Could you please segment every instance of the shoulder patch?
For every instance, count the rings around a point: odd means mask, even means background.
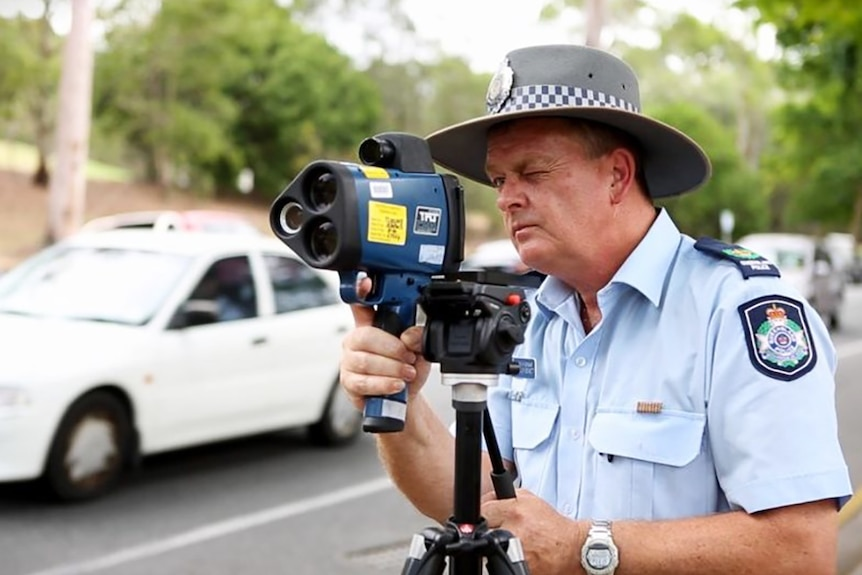
[[[693,246],[698,250],[717,257],[731,261],[736,264],[745,279],[755,276],[769,276],[780,277],[780,271],[773,263],[753,251],[738,245],[730,244],[708,237],[700,237]]]
[[[738,309],[742,323],[750,360],[756,369],[767,376],[784,381],[792,381],[809,372],[816,364],[817,356],[813,341],[810,336],[811,332],[802,303],[784,296],[773,295],[757,298],[740,305]]]

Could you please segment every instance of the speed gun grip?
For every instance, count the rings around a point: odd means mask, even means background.
[[[397,393],[385,396],[370,396],[366,398],[362,427],[364,432],[375,433],[383,433],[398,432],[403,431],[406,417],[407,391],[406,387]],[[376,310],[373,325],[398,337],[408,326],[397,310],[399,309],[380,305]]]

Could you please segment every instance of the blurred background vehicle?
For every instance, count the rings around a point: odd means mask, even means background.
[[[849,281],[852,267],[856,258],[856,244],[855,239],[852,234],[846,233],[827,233],[821,241],[822,247],[828,252],[835,268],[845,275]]]
[[[261,235],[259,230],[243,216],[227,211],[199,209],[178,211],[170,210],[136,211],[114,214],[93,219],[85,223],[79,231],[84,232],[101,231],[123,229],[150,229],[154,231],[197,231],[213,233],[233,233]]]
[[[855,255],[853,260],[850,265],[848,269],[848,281],[855,284],[862,283],[862,256]]]
[[[511,273],[523,273],[529,271],[528,267],[523,264],[515,247],[509,239],[501,239],[487,241],[480,244],[466,257],[461,266],[461,270],[486,270],[501,271]]]
[[[352,315],[337,293],[337,274],[308,267],[277,239],[248,234],[154,233],[127,230],[73,235],[17,265],[0,279],[0,344],[4,353],[0,368],[0,481],[41,480],[51,493],[64,500],[84,500],[105,494],[118,484],[124,469],[142,456],[235,437],[301,426],[306,427],[311,441],[323,445],[345,444],[360,435],[362,415],[348,402],[337,382],[341,333],[352,327]]]
[[[846,274],[834,264],[829,251],[823,244],[813,237],[802,234],[776,233],[760,233],[748,235],[738,239],[736,243],[768,259],[778,267],[782,277],[797,289],[811,304],[830,328],[836,330],[840,328],[846,281]]]

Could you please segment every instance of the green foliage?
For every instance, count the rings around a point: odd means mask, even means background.
[[[639,74],[642,100],[646,105],[667,106],[680,102],[694,103],[706,110],[733,134],[739,151],[749,165],[756,166],[768,138],[767,131],[769,112],[775,105],[777,98],[774,75],[769,65],[724,32],[687,14],[682,14],[660,26],[661,43],[658,49],[631,47],[621,48],[622,55]]]
[[[31,142],[37,139],[35,126],[29,125],[35,122],[49,123],[54,111],[46,109],[53,106],[60,76],[60,40],[44,19],[34,20],[19,16],[11,19],[0,19],[0,119],[16,116],[16,120],[25,117],[29,121],[22,135]]]
[[[701,145],[712,163],[712,177],[702,188],[679,197],[656,202],[666,207],[682,231],[696,237],[704,235],[720,238],[719,215],[723,209],[730,209],[735,216],[734,236],[740,236],[750,232],[763,231],[768,223],[768,203],[757,176],[745,163],[737,150],[731,133],[704,109],[692,104],[679,104],[650,110],[650,114],[686,133]]]
[[[123,134],[131,147],[144,158],[146,176],[162,183],[186,183],[197,189],[215,191],[232,189],[238,171],[249,166],[255,173],[256,190],[265,197],[274,197],[305,163],[322,154],[343,154],[371,130],[379,112],[373,84],[318,35],[306,33],[275,0],[164,0],[151,23],[114,27],[108,38],[108,49],[99,58],[96,69],[94,108],[100,128]]]
[[[461,57],[445,57],[436,62],[427,64],[416,62],[390,63],[380,59],[373,61],[366,74],[376,82],[384,110],[378,122],[376,132],[397,131],[426,135],[444,127],[485,115],[485,95],[491,74],[475,74]],[[488,233],[498,233],[502,228],[502,221],[496,206],[496,193],[489,187],[461,178],[461,183],[465,190],[465,202],[467,210],[472,214],[481,214],[483,221],[488,223]]]
[[[862,11],[849,8],[845,2],[836,0],[746,0],[740,4],[759,9],[762,22],[770,22],[777,27],[777,38],[783,49],[782,82],[793,93],[782,111],[776,115],[777,137],[772,142],[766,165],[775,172],[773,184],[777,196],[786,208],[784,224],[789,227],[815,232],[835,230],[850,231],[858,236],[862,230],[859,207],[862,200],[862,165],[858,160],[862,151],[858,136],[862,128],[862,83],[858,80],[862,72]]]
[[[27,62],[29,54],[20,29],[20,20],[0,20],[0,59],[4,63],[0,68],[0,117],[11,112],[11,104],[16,95],[20,93],[21,87],[26,81]]]

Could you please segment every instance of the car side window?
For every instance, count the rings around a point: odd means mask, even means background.
[[[821,247],[817,247],[815,250],[815,261],[823,261],[830,265],[832,264],[832,259],[827,250]]]
[[[276,313],[283,313],[334,304],[340,301],[333,289],[312,269],[300,261],[286,257],[267,254],[264,258],[274,293]]]
[[[219,260],[213,263],[205,273],[197,286],[193,291],[189,299],[198,302],[211,302],[216,317],[219,322],[257,317],[257,297],[249,260],[246,256],[238,256]]]

